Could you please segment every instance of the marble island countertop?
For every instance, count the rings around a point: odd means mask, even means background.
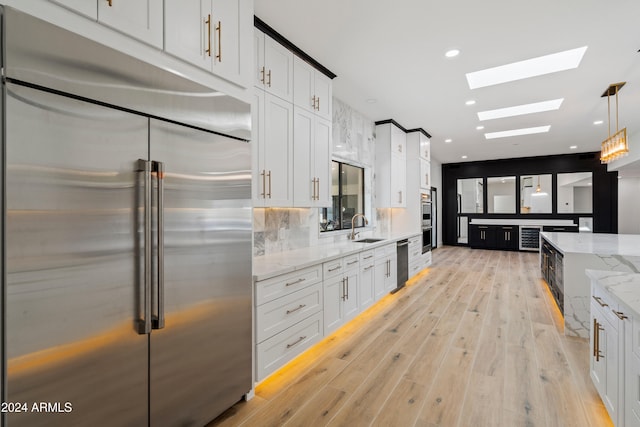
[[[419,233],[375,235],[358,236],[357,240],[368,238],[372,238],[383,239],[379,241],[371,243],[364,243],[345,239],[343,242],[326,244],[302,248],[291,251],[282,252],[260,256],[253,258],[253,273],[254,281],[266,280],[266,279],[328,261],[355,253],[389,244],[394,244],[399,240],[406,239],[420,235]]]
[[[571,253],[603,255],[615,255],[636,257],[640,257],[640,235],[622,234],[579,233],[557,232],[542,232],[541,236],[557,249],[564,254]]]
[[[612,271],[590,270],[586,270],[586,275],[590,278],[596,281],[619,302],[633,312],[634,316],[640,316],[640,274],[635,273]]]

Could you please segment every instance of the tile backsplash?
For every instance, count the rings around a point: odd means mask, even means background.
[[[319,213],[317,208],[254,208],[253,220],[254,234],[254,257],[278,252],[294,250],[303,247],[329,243],[346,238],[344,234],[319,235]],[[376,209],[372,190],[375,177],[373,169],[375,162],[375,123],[338,99],[333,98],[333,116],[332,155],[334,159],[363,166],[370,171],[364,175],[370,184],[365,186],[366,212],[376,212],[375,223],[378,231],[383,232],[388,231],[390,216],[388,209]]]

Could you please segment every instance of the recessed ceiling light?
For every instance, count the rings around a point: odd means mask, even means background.
[[[465,74],[467,79],[470,89],[474,89],[537,76],[570,69],[578,67],[584,54],[587,49],[587,45],[582,47],[552,54],[478,71]]]
[[[603,123],[603,120],[597,120],[592,123],[595,125],[599,125]]]
[[[484,129],[484,126],[480,125],[482,126],[477,126],[476,128],[477,130],[481,130]]]
[[[568,147],[573,150],[578,148],[578,146],[576,145],[571,145],[573,146]]]
[[[445,139],[445,141],[443,142],[447,143],[451,143],[452,141],[452,139]]]
[[[485,133],[485,139],[505,138],[504,137],[516,136],[548,132],[550,128],[550,125],[536,127],[516,129],[512,130],[495,132],[489,133]]]
[[[592,183],[590,182],[589,181],[588,186],[592,186]]]
[[[474,100],[469,100],[465,102],[465,105],[473,105],[477,102]]]
[[[462,159],[467,159],[468,156],[466,155],[461,156]]]
[[[491,120],[500,118],[516,116],[535,113],[539,112],[550,111],[559,109],[563,101],[563,98],[558,99],[527,104],[479,112],[477,114],[480,121]]]
[[[461,52],[457,49],[451,49],[445,53],[445,56],[448,58],[452,58],[458,56],[460,53]]]

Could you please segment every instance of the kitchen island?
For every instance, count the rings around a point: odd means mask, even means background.
[[[586,269],[640,273],[640,235],[549,232],[541,232],[540,237],[540,263],[543,275],[564,315],[565,335],[589,338],[590,330],[590,282],[585,272]],[[550,247],[550,254],[545,254],[545,246]]]

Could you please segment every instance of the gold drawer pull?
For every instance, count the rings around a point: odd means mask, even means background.
[[[600,297],[594,296],[593,295],[593,299],[597,301],[600,305],[600,306],[604,307],[608,307],[608,304],[604,303]]]
[[[627,318],[629,317],[623,314],[623,313],[618,311],[612,310],[615,315],[621,320],[629,319]]]
[[[291,310],[287,310],[286,312],[287,316],[289,314],[291,314],[305,307],[307,305],[305,304],[301,304],[296,308]]]
[[[341,266],[339,265],[331,269],[328,269],[329,272],[335,271],[341,268]]]
[[[298,344],[304,340],[305,338],[306,340],[306,336],[300,336],[299,339],[294,342],[290,344],[287,344],[286,348],[288,349]]]
[[[293,282],[287,282],[285,286],[291,286],[297,284],[306,280],[306,278],[299,278],[299,279]]]

